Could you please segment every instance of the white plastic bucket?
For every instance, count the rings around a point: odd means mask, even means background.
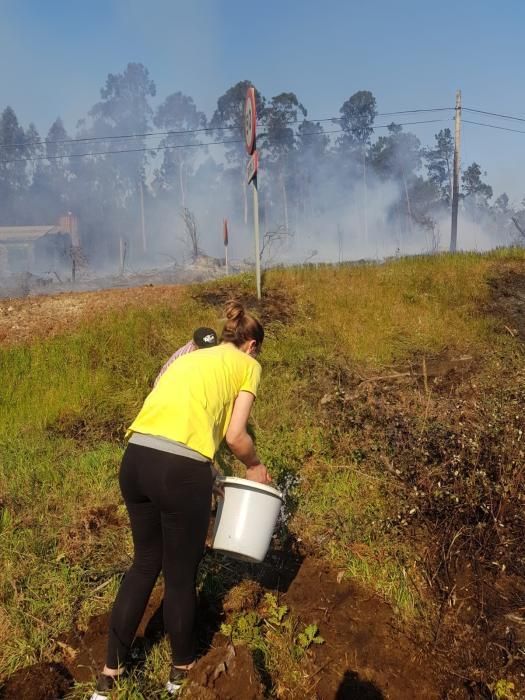
[[[211,548],[237,559],[254,562],[262,562],[266,556],[283,500],[281,492],[272,487],[249,480],[235,477],[227,477],[223,480],[224,488],[224,498],[219,499]]]

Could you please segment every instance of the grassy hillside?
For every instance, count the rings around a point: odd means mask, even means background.
[[[264,378],[252,422],[259,450],[279,485],[288,484],[292,514],[288,525],[290,542],[298,539],[305,552],[328,558],[346,579],[352,577],[383,595],[395,608],[401,624],[418,626],[422,637],[438,651],[457,643],[457,668],[474,683],[492,684],[514,678],[514,663],[523,660],[520,642],[510,649],[498,630],[503,615],[516,612],[525,602],[518,581],[525,569],[520,543],[522,484],[522,400],[525,394],[521,335],[494,296],[494,281],[508,274],[525,275],[525,255],[519,249],[484,255],[438,256],[396,260],[383,265],[320,267],[270,271],[264,275],[265,300],[257,309],[249,277],[190,287],[178,295],[176,305],[158,304],[106,311],[49,340],[36,328],[32,342],[0,348],[0,601],[0,677],[37,661],[63,659],[67,649],[64,635],[110,607],[121,575],[129,562],[130,542],[116,478],[125,430],[146,395],[159,367],[174,349],[188,340],[195,325],[218,325],[221,302],[232,294],[246,299],[265,321],[267,334],[261,358]],[[126,697],[140,697],[156,683],[168,650],[162,644],[151,657],[142,677],[128,682]],[[484,644],[464,659],[464,640],[474,628]],[[222,450],[218,460],[226,472],[238,470],[230,456]],[[502,595],[489,604],[486,591],[479,597],[479,580]],[[508,651],[483,656],[490,641]]]

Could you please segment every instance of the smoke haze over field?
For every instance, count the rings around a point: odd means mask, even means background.
[[[222,221],[229,221],[229,261],[254,261],[252,192],[246,183],[247,158],[242,135],[243,104],[249,80],[237,82],[216,98],[214,110],[206,114],[190,95],[178,90],[167,95],[159,94],[154,78],[142,63],[128,63],[122,72],[108,74],[97,101],[80,121],[74,134],[68,133],[61,119],[55,120],[43,138],[33,124],[21,125],[14,109],[7,106],[0,115],[0,194],[4,203],[0,213],[0,225],[7,227],[53,225],[68,211],[78,219],[82,263],[95,275],[187,264],[201,255],[223,258]],[[375,96],[366,89],[347,96],[331,119],[321,122],[309,120],[308,108],[292,90],[267,97],[257,92],[261,247],[262,265],[368,259],[449,249],[450,191],[453,138],[449,128],[452,111],[438,110],[415,120],[413,114],[380,115]],[[463,168],[459,248],[481,250],[508,243],[517,232],[512,220],[525,221],[525,212],[505,195],[496,198],[479,165],[475,162]],[[0,275],[19,270],[65,275],[74,256],[66,253],[58,266],[56,253],[36,256],[32,244],[15,245],[0,238]],[[435,130],[424,144],[411,129]]]

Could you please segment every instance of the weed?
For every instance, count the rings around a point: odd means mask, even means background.
[[[513,682],[503,679],[501,679],[490,685],[490,689],[494,697],[494,700],[514,700],[518,697],[515,694],[515,685]]]
[[[312,644],[323,644],[325,640],[323,638],[319,633],[318,626],[315,624],[310,624],[305,626],[304,630],[297,635],[295,639],[295,644],[296,654],[301,657]]]

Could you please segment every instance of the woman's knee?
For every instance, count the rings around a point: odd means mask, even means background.
[[[157,578],[159,575],[162,568],[162,551],[151,553],[143,553],[135,551],[133,562],[130,570],[141,576],[149,578]]]

